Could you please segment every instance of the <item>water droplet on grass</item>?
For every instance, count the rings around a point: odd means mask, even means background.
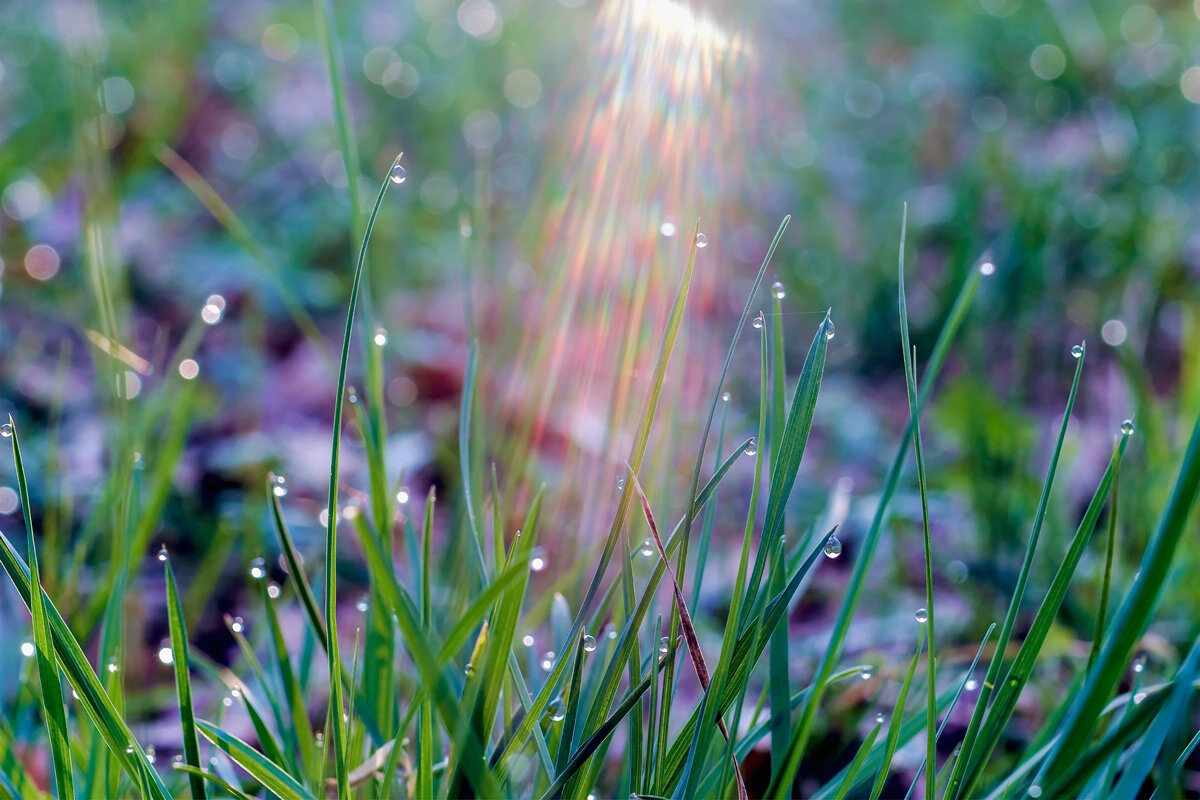
[[[117,673],[119,670],[119,666],[115,658],[111,658],[106,664],[106,668],[109,673]]]
[[[669,652],[669,638],[665,636],[660,638],[658,650],[660,654],[665,654]]]
[[[366,597],[362,597],[357,600],[356,605],[356,609],[361,613],[366,613],[369,608],[369,602]]]
[[[706,247],[708,243],[708,237],[703,233],[697,233],[695,241],[696,246],[698,249],[702,249]]]
[[[749,456],[753,456],[757,455],[758,450],[757,445],[755,439],[751,438],[745,447],[744,450],[745,455]]]
[[[862,680],[868,680],[873,677],[874,672],[873,667],[868,665],[863,667],[860,671],[859,675]]]
[[[757,315],[753,320],[752,324],[755,329],[762,329],[764,325],[765,321],[762,311],[759,311]]]
[[[273,474],[271,478],[272,488],[272,493],[277,497],[283,497],[287,495],[288,491],[287,482],[285,477],[281,475]]]
[[[5,423],[2,425],[0,425],[0,435],[4,438],[11,438],[13,433],[13,426],[9,423]]]
[[[252,560],[249,571],[250,577],[256,580],[260,580],[266,577],[266,563],[264,558],[260,557],[257,557]]]
[[[919,623],[923,623],[927,622],[928,618],[928,613],[926,608],[922,607],[915,612],[915,618]]]
[[[566,708],[565,704],[561,698],[556,698],[549,704],[548,713],[552,722],[560,722],[565,718],[566,712]]]
[[[597,648],[597,643],[595,637],[587,633],[583,638],[583,648],[585,652],[594,652]]]
[[[556,655],[554,651],[546,651],[543,655],[540,663],[543,670],[549,672],[553,668]]]
[[[157,560],[160,562],[166,562],[168,558],[169,553],[167,548],[165,544],[162,544],[157,554]]]
[[[243,618],[239,616],[233,618],[230,624],[231,630],[236,633],[242,633],[245,627]]]
[[[1039,785],[1035,784],[1031,785],[1027,791],[1029,797],[1036,798],[1041,797],[1043,792],[1042,788]]]
[[[400,164],[396,162],[391,169],[389,177],[392,183],[397,185],[402,184],[406,181],[407,176],[405,168]]]
[[[881,712],[876,714],[875,718],[876,724],[882,724],[885,720],[885,715]]]
[[[786,296],[786,291],[784,286],[781,282],[777,281],[772,284],[771,291],[772,295],[775,299],[780,300],[784,299]]]
[[[641,548],[641,554],[645,557],[649,558],[655,556],[655,549],[650,538],[646,538],[643,542]]]
[[[1132,419],[1127,419],[1122,422],[1120,429],[1123,436],[1130,436],[1134,431],[1134,424]]]
[[[835,559],[841,555],[842,551],[842,543],[835,535],[831,535],[825,543],[823,550],[825,556],[831,559]]]
[[[387,344],[388,338],[387,331],[381,327],[376,329],[373,340],[375,345],[379,347],[383,347]]]
[[[836,333],[836,329],[834,324],[832,320],[830,319],[827,324],[825,332],[825,336],[827,340],[832,340]]]
[[[1136,673],[1141,673],[1144,671],[1146,664],[1146,657],[1143,655],[1138,655],[1134,660],[1132,664],[1132,670]]]
[[[722,393],[721,398],[722,402],[728,403],[731,399],[731,393],[726,391]]]
[[[1084,352],[1084,348],[1082,344],[1075,344],[1071,349],[1071,354],[1073,358],[1078,359],[1082,356]]]
[[[990,260],[984,260],[979,267],[979,273],[984,276],[990,276],[994,274],[996,268],[994,263]]]

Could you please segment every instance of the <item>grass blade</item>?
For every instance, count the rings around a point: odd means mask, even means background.
[[[239,766],[270,791],[283,800],[315,800],[314,796],[300,783],[295,780],[283,767],[263,755],[241,739],[223,730],[218,726],[198,718],[197,723],[199,731],[211,742],[222,750]]]
[[[853,786],[865,760],[875,741],[882,727],[882,723],[877,723],[859,747],[854,758],[849,766],[834,800],[843,800]]]
[[[159,558],[163,560],[167,591],[168,619],[178,702],[180,710],[183,753],[185,763],[199,770],[201,766],[197,733],[192,698],[189,664],[189,648],[182,606],[172,566],[164,551]],[[202,776],[192,773],[189,777],[192,797],[198,800],[206,800],[207,794]]]
[[[42,707],[50,745],[57,794],[61,798],[74,798],[74,786],[65,705],[56,653],[38,568],[37,552],[32,523],[32,510],[15,421],[10,414],[7,428],[11,442],[23,516],[25,523],[30,575],[32,587],[30,607],[42,697]]]
[[[886,782],[901,733],[904,711],[907,698],[919,659],[924,639],[925,627],[922,626],[915,652],[902,683],[893,714],[889,724],[884,753],[884,757],[870,795],[870,800],[878,800]]]
[[[1183,535],[1200,486],[1200,419],[1197,419],[1176,483],[1157,530],[1151,539],[1139,568],[1139,575],[1126,597],[1093,670],[1075,700],[1065,721],[1062,737],[1043,767],[1042,774],[1055,774],[1079,756],[1090,737],[1105,700],[1119,681],[1129,654],[1148,621],[1160,597],[1179,542]]]

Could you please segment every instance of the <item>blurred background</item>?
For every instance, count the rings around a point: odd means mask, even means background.
[[[1138,429],[1121,474],[1116,583],[1127,585],[1174,478],[1181,441],[1200,407],[1200,2],[979,0],[957,3],[624,0],[337,2],[334,19],[360,173],[348,176],[338,146],[331,82],[309,2],[61,3],[5,2],[0,15],[0,408],[21,423],[48,553],[42,561],[61,609],[99,609],[88,590],[107,569],[108,536],[145,541],[146,567],[135,568],[146,675],[165,685],[171,674],[153,656],[166,628],[151,553],[164,543],[185,562],[199,645],[218,661],[234,646],[220,618],[243,610],[247,565],[264,554],[272,570],[263,478],[270,469],[288,478],[287,514],[303,549],[319,562],[336,360],[358,241],[351,198],[367,208],[398,151],[407,179],[388,190],[367,261],[374,326],[356,344],[353,383],[371,346],[384,358],[389,474],[415,499],[435,485],[449,499],[458,488],[458,413],[470,339],[479,338],[481,459],[516,499],[547,483],[545,587],[576,593],[552,569],[587,554],[607,528],[666,318],[698,230],[696,274],[645,473],[661,518],[682,514],[700,423],[715,392],[727,390],[724,451],[756,431],[758,336],[743,335],[726,387],[714,383],[756,271],[783,216],[792,215],[755,307],[772,314],[768,284],[780,282],[789,367],[794,375],[827,308],[837,324],[816,420],[788,519],[801,533],[815,518],[841,520],[845,555],[819,573],[793,616],[796,673],[809,671],[907,415],[896,309],[896,263],[904,204],[908,215],[908,302],[919,363],[926,358],[963,281],[985,258],[994,263],[956,345],[925,422],[943,635],[970,649],[1010,592],[1074,369],[1070,346],[1087,341],[1087,363],[1034,579],[1046,583],[1127,417]],[[895,630],[924,597],[918,496],[905,478],[848,651],[904,652]],[[1188,539],[1156,628],[1165,662],[1200,612],[1200,587],[1182,578],[1200,567],[1200,546]],[[1064,658],[1086,651],[1104,558],[1093,544],[1056,632]],[[111,531],[112,475],[125,471],[148,487],[145,529]],[[752,474],[748,464],[731,473],[713,524],[719,548],[739,537]],[[364,453],[353,436],[344,443],[347,503],[366,492]],[[21,525],[13,472],[0,469],[0,524],[13,537]],[[27,618],[8,589],[0,595],[0,629],[8,642],[26,636]],[[716,559],[702,606],[723,609],[733,560]],[[0,691],[13,692],[19,652],[2,647]],[[1055,697],[1052,680],[1025,695]],[[447,501],[443,530],[460,523]]]

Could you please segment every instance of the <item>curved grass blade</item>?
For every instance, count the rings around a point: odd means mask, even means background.
[[[976,736],[1003,666],[1004,656],[1024,598],[1025,589],[1043,524],[1055,475],[1077,394],[1086,354],[1085,346],[1077,360],[1074,378],[1044,483],[1021,567],[998,638],[996,648],[980,690],[978,700],[963,740],[962,751],[969,757],[959,759],[952,770],[947,787],[947,797],[953,799],[959,797],[963,771],[971,759],[970,754],[976,746]]]
[[[1129,654],[1148,621],[1160,597],[1179,542],[1187,528],[1187,523],[1200,486],[1200,418],[1198,418],[1180,469],[1179,476],[1158,527],[1151,539],[1139,568],[1138,577],[1126,597],[1093,670],[1072,705],[1064,724],[1062,737],[1043,767],[1043,774],[1057,774],[1080,755],[1090,738],[1104,701],[1119,681]]]
[[[328,636],[322,615],[305,573],[301,559],[283,517],[280,499],[273,491],[274,483],[268,476],[268,490],[267,495],[272,513],[272,518],[281,548],[288,565],[288,570],[296,586],[296,590],[314,633],[323,650],[328,650]]]
[[[1034,668],[1037,658],[1065,597],[1069,585],[1112,487],[1128,440],[1126,435],[1115,447],[1108,466],[1078,527],[1017,655],[1004,678],[995,685],[995,696],[978,736],[973,736],[970,749],[965,746],[959,757],[966,765],[958,770],[963,776],[964,793],[970,796],[991,753],[1000,741],[1003,731],[1016,708],[1017,701]]]
[[[1188,759],[1200,743],[1200,731],[1197,731],[1171,766],[1167,769],[1151,797],[1150,800],[1162,800],[1178,790],[1178,777]]]
[[[41,689],[41,703],[50,745],[57,795],[62,798],[72,798],[75,794],[65,705],[56,653],[38,568],[37,552],[32,523],[32,512],[15,419],[10,415],[8,423],[23,516],[26,528],[30,575],[33,588],[30,607]]]
[[[207,739],[222,750],[239,766],[270,791],[283,800],[315,800],[314,796],[281,766],[263,755],[241,739],[223,730],[218,726],[199,718],[196,722],[199,730]]]
[[[190,778],[198,777],[203,781],[209,781],[228,795],[239,800],[253,800],[251,796],[229,783],[213,772],[209,772],[185,763],[175,763],[173,769],[188,774]]]
[[[1101,592],[1097,607],[1097,618],[1086,670],[1090,671],[1098,655],[1103,641],[1109,598],[1114,558],[1119,491],[1119,462],[1118,469],[1114,472],[1108,516],[1105,564],[1101,587]]]
[[[183,611],[173,570],[169,559],[164,559],[164,568],[167,590],[168,619],[178,702],[180,710],[184,762],[197,769],[201,769],[198,739],[193,708],[189,664],[189,648]],[[192,797],[198,800],[206,800],[207,794],[202,776],[189,774]]]
[[[814,684],[817,688],[805,706],[799,726],[799,732],[794,738],[792,746],[803,754],[806,747],[827,680],[838,660],[856,608],[862,596],[866,578],[882,534],[890,503],[896,491],[904,466],[912,433],[911,422],[903,434],[879,495],[879,499],[871,525],[861,544],[861,550],[853,570]],[[980,271],[972,270],[957,297],[932,351],[918,395],[918,414],[926,404],[955,337],[965,318],[982,277]]]
[[[886,782],[901,733],[904,711],[908,693],[916,670],[925,636],[925,626],[922,626],[921,632],[918,637],[917,647],[902,683],[893,714],[889,724],[884,753],[884,757],[870,795],[870,800],[878,800]]]
[[[337,598],[337,543],[339,459],[350,345],[354,327],[355,314],[362,282],[367,249],[376,218],[391,181],[390,172],[400,164],[402,153],[394,159],[388,174],[383,180],[363,236],[352,283],[339,367],[337,390],[335,397],[328,504],[328,521],[326,541],[325,586],[325,625],[328,637],[326,650],[330,675],[341,675],[342,668],[337,636],[336,602]],[[339,797],[349,797],[348,768],[346,749],[346,723],[343,717],[343,696],[341,680],[330,680],[329,714],[332,720],[331,737]],[[357,182],[351,181],[351,198],[357,194]],[[335,94],[340,91],[335,83]]]

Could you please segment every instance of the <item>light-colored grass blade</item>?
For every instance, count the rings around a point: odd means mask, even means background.
[[[888,725],[883,758],[870,794],[870,800],[878,800],[887,780],[892,762],[900,737],[904,719],[904,712],[907,698],[920,657],[926,626],[922,626],[915,652],[901,685],[895,708]],[[927,718],[924,725],[928,725]]]
[[[180,710],[182,746],[185,763],[199,770],[201,766],[191,686],[189,648],[182,605],[170,559],[163,560],[167,594],[168,621],[176,685],[176,692]],[[207,793],[202,777],[195,774],[188,774],[192,796],[196,800],[205,800]]]
[[[222,750],[239,766],[271,792],[283,800],[315,800],[315,797],[282,766],[263,755],[241,739],[225,731],[218,726],[198,718],[197,723],[199,731],[211,742]]]

